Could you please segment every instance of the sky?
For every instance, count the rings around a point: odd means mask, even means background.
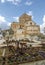
[[[40,25],[41,32],[43,32],[43,28],[45,27],[45,0],[0,0],[0,28],[5,29],[9,28],[12,22],[15,21],[15,22],[19,20],[19,18],[23,13],[27,13],[28,15],[32,15],[32,17],[33,21],[34,21],[39,25]]]

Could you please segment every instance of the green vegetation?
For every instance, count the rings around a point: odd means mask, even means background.
[[[17,45],[18,47],[19,48],[15,49],[15,46],[9,46],[9,41],[7,40],[6,42],[8,43],[7,47],[5,47],[0,49],[0,53],[2,56],[3,50],[5,48],[6,49],[5,52],[5,56],[1,58],[1,56],[0,57],[0,64],[2,62],[4,65],[7,63],[7,65],[15,65],[15,63],[20,64],[18,63],[31,62],[42,60],[45,59],[45,49],[44,51],[45,47],[43,46],[39,48],[35,47],[36,48],[32,47],[32,46],[31,44],[28,48],[26,45],[27,44],[23,44],[21,48],[20,49],[19,44]],[[13,42],[18,43],[20,42],[15,42],[15,41]],[[44,47],[44,48],[43,49],[43,47]],[[5,63],[3,63],[3,62],[4,62]]]
[[[0,49],[0,56],[2,56],[3,50],[4,49]]]

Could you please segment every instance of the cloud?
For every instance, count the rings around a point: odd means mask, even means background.
[[[1,0],[1,3],[9,2],[15,5],[17,5],[22,1],[20,0]]]
[[[32,15],[32,11],[30,11],[26,14],[31,15]]]
[[[40,29],[41,33],[44,33],[45,21],[45,14],[43,17],[43,22],[40,26]]]
[[[0,15],[0,28],[5,29],[9,28],[11,26],[11,22],[10,22],[6,20],[7,18],[3,16]],[[15,22],[19,22],[19,17],[14,17],[12,18]]]
[[[17,22],[19,22],[19,17],[13,17],[13,19]]]
[[[6,17],[0,15],[0,28],[5,29],[9,28],[11,25],[11,23],[6,20]]]
[[[11,2],[16,5],[17,5],[22,1],[20,0],[8,0],[6,1]]]
[[[6,22],[6,21],[5,17],[4,17],[0,15],[0,23]]]
[[[34,18],[33,15],[32,11],[28,11],[27,14],[31,16],[33,17],[31,18]]]
[[[11,26],[11,22],[8,22],[7,26]]]
[[[29,5],[28,6],[32,5],[32,2],[30,1],[26,1],[25,5]]]
[[[45,24],[45,14],[43,17],[43,21]]]
[[[4,3],[5,1],[6,0],[1,0],[1,3]]]

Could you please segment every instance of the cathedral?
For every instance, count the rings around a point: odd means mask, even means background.
[[[12,30],[14,31],[14,35],[15,39],[19,39],[18,40],[26,38],[30,38],[30,36],[35,36],[40,34],[40,26],[35,23],[32,19],[32,16],[29,16],[29,15],[25,13],[23,14],[19,17],[19,22],[13,22],[11,25]]]

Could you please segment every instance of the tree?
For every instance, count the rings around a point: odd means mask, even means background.
[[[3,37],[7,36],[6,35],[6,33],[4,32],[2,32]]]
[[[14,32],[11,27],[9,30],[9,35],[13,35],[14,33]]]

